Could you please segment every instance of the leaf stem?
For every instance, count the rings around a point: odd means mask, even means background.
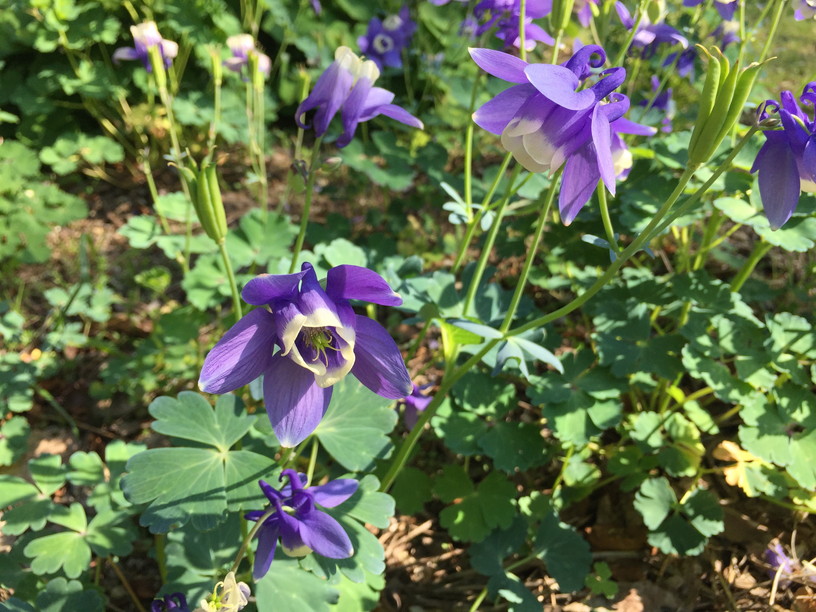
[[[322,136],[317,138],[314,144],[306,183],[306,189],[304,197],[304,207],[302,213],[300,227],[293,253],[289,271],[290,274],[294,272],[297,266],[298,257],[302,249],[305,238],[313,196],[314,186],[322,141]]]

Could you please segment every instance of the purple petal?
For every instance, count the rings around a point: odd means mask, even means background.
[[[395,94],[385,89],[378,87],[371,87],[363,104],[363,109],[360,116],[360,122],[364,122],[369,120],[380,113],[379,107],[387,105],[393,101]]]
[[[597,186],[600,175],[596,153],[593,145],[589,143],[569,157],[565,166],[559,198],[559,207],[563,223],[569,226],[580,210],[590,198]]]
[[[350,540],[344,529],[334,518],[323,512],[315,510],[300,519],[300,535],[306,545],[322,556],[335,559],[341,559],[350,557],[354,551]]]
[[[398,105],[392,104],[388,104],[378,107],[377,113],[388,117],[406,125],[420,129],[424,128],[423,122]]]
[[[283,275],[274,275],[264,274],[254,278],[245,285],[241,294],[242,299],[246,302],[253,305],[265,305],[279,299],[293,299],[305,272],[301,271],[296,273]]]
[[[469,51],[472,58],[477,65],[488,73],[506,81],[520,84],[529,82],[525,73],[525,69],[528,65],[526,62],[512,55],[495,50],[480,48],[470,48]]]
[[[394,292],[388,284],[380,275],[373,271],[363,267],[352,265],[340,265],[329,270],[327,275],[326,292],[333,300],[344,299],[354,299],[389,306],[398,306],[402,304],[402,298]]]
[[[651,136],[657,132],[656,128],[640,124],[623,117],[613,120],[611,124],[613,131],[617,133]]]
[[[275,356],[266,370],[263,385],[266,409],[274,431],[282,446],[287,447],[294,447],[308,437],[316,428],[326,411],[332,394],[332,388],[321,388],[315,382],[314,374],[285,357]]]
[[[532,97],[536,95],[537,91],[532,85],[526,84],[511,87],[499,94],[479,108],[473,115],[473,119],[476,124],[487,131],[496,135],[501,135],[505,128],[516,115],[523,105]]]
[[[341,66],[338,61],[334,61],[327,70],[322,73],[309,96],[298,106],[295,115],[296,121],[300,127],[305,129],[308,127],[303,121],[304,114],[312,109],[317,108],[314,119],[315,132],[319,137],[327,131],[329,124],[334,116],[340,109],[348,95],[354,78],[349,71]]]
[[[342,116],[343,132],[336,142],[337,146],[341,148],[349,144],[353,137],[357,126],[365,109],[365,103],[372,86],[371,80],[367,77],[361,77],[357,81],[343,105],[342,112]]]
[[[308,490],[313,496],[315,502],[324,507],[331,508],[336,506],[345,501],[355,493],[359,484],[357,480],[351,479],[338,479],[322,485],[311,487]]]
[[[761,198],[766,216],[772,228],[777,229],[783,226],[791,216],[798,203],[801,189],[800,177],[794,153],[784,138],[773,138],[777,133],[766,133],[768,140],[763,146],[758,155],[752,171],[758,170],[758,180]]]
[[[251,311],[235,324],[213,348],[206,356],[199,380],[199,386],[202,391],[219,394],[234,390],[254,380],[264,372],[271,362],[275,341],[275,320],[272,314],[262,308]]]
[[[256,581],[263,577],[268,571],[274,558],[279,532],[277,525],[271,525],[265,524],[260,530],[258,537],[258,544],[255,556],[253,571],[253,577]]]
[[[382,397],[393,399],[399,399],[411,394],[412,384],[398,347],[386,330],[377,322],[367,317],[357,315],[356,331],[357,337],[354,351],[356,359],[351,372],[364,385]]]
[[[592,119],[592,140],[595,148],[597,159],[597,163],[601,178],[611,193],[614,195],[616,187],[614,165],[611,152],[611,131],[610,124],[600,106],[594,108]]]
[[[572,110],[581,110],[589,108],[597,101],[594,91],[588,89],[576,91],[579,83],[578,79],[574,73],[564,66],[548,64],[531,64],[524,70],[531,84],[535,86],[537,90],[550,100],[563,107]]]
[[[138,50],[132,47],[124,47],[115,49],[112,59],[114,63],[116,63],[122,60],[136,60],[141,59],[141,55]]]

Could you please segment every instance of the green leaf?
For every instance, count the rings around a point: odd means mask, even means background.
[[[453,505],[446,507],[440,514],[440,524],[448,530],[452,537],[460,540],[477,542],[483,540],[493,529],[509,527],[515,515],[515,486],[498,472],[491,472],[477,487],[475,492],[469,494]],[[437,482],[436,491],[440,493],[440,487]],[[450,498],[450,494],[446,493],[445,497]]]
[[[88,568],[91,557],[91,552],[82,535],[73,531],[68,531],[40,537],[30,542],[24,549],[24,553],[32,559],[31,565],[32,571],[39,575],[52,574],[62,569],[68,578],[75,578]]]
[[[21,416],[14,416],[3,424],[0,428],[0,466],[7,466],[12,464],[22,456],[27,446],[30,430],[27,419]]]
[[[475,491],[475,487],[462,466],[457,464],[451,464],[443,467],[441,475],[435,478],[433,482],[433,489],[435,494],[444,502],[449,503],[457,499],[471,494]]]
[[[315,254],[325,259],[329,267],[333,267],[341,265],[355,265],[363,267],[367,266],[368,260],[365,251],[348,240],[344,238],[338,238],[327,244],[319,244],[315,246],[314,251]]]
[[[652,531],[656,531],[671,512],[677,502],[676,497],[667,480],[662,478],[651,478],[643,482],[635,498],[634,506],[642,514],[645,525]]]
[[[536,425],[524,423],[504,422],[498,422],[484,435],[479,438],[478,445],[484,452],[494,460],[495,467],[509,473],[513,473],[516,469],[526,471],[532,467],[542,465],[550,461],[550,456],[541,433],[541,428]]]
[[[95,612],[102,612],[104,608],[104,600],[97,590],[84,590],[81,583],[73,580],[69,581],[62,577],[58,577],[49,581],[45,588],[36,598],[38,612],[66,612],[70,611]]]
[[[255,488],[258,478],[270,479],[274,474],[274,461],[250,451],[228,449],[249,430],[256,417],[248,416],[237,398],[227,395],[219,397],[215,410],[201,397],[191,392],[183,392],[178,399],[159,398],[150,406],[151,412],[160,417],[157,429],[210,446],[206,448],[181,447],[152,449],[133,456],[127,463],[128,474],[120,482],[127,499],[133,503],[151,503],[141,516],[141,523],[155,533],[164,533],[175,524],[185,524],[189,519],[198,530],[212,529],[226,518],[228,509],[235,511],[247,504],[263,498]]]
[[[759,236],[769,243],[788,251],[797,252],[806,252],[812,248],[816,239],[816,219],[808,217],[793,217],[786,223],[784,227],[777,230],[771,230],[770,224],[760,208],[740,199],[729,197],[714,200],[714,206],[724,213],[734,222],[751,226]]]
[[[183,192],[171,192],[173,193],[162,194],[157,197],[154,203],[157,212],[164,216],[165,218],[176,221],[186,221],[188,208],[191,204]],[[191,211],[191,216],[195,221],[195,213]]]
[[[557,582],[562,592],[571,592],[581,589],[584,585],[584,581],[589,572],[591,560],[591,555],[588,543],[570,526],[560,521],[558,517],[554,512],[550,512],[543,519],[535,537],[535,547],[536,555],[546,563],[548,571]]]
[[[526,539],[527,531],[527,522],[520,516],[516,516],[508,528],[493,531],[486,539],[470,546],[468,552],[473,569],[486,576],[502,575],[505,573],[504,564],[505,559],[518,551]]]
[[[331,612],[330,605],[338,601],[339,593],[325,581],[300,568],[297,560],[292,559],[276,558],[267,575],[256,583],[255,593],[258,612],[302,612],[306,610],[313,612]]]
[[[390,492],[393,496],[398,510],[402,514],[410,515],[420,513],[424,508],[424,504],[431,499],[431,478],[419,469],[408,466],[401,470]]]
[[[489,580],[487,586],[488,592],[507,601],[509,605],[507,608],[510,612],[538,612],[542,609],[541,604],[536,597],[521,581],[518,577],[511,573],[503,573],[492,576]]]
[[[609,599],[615,596],[619,590],[618,584],[611,580],[612,572],[608,564],[604,562],[596,562],[593,566],[593,572],[585,578],[585,586],[589,588],[593,594],[599,594]]]
[[[347,469],[355,472],[368,470],[375,459],[387,458],[394,448],[387,435],[393,430],[398,417],[392,406],[392,401],[378,396],[365,387],[354,377],[348,375],[334,386],[332,400],[324,417],[316,429],[315,434],[324,448],[342,465]]]
[[[380,528],[387,528],[394,513],[395,503],[391,495],[379,491],[380,483],[376,477],[370,474],[363,477],[360,481],[356,492],[347,500],[334,508],[329,510],[339,515],[352,517],[363,523],[368,523]]]

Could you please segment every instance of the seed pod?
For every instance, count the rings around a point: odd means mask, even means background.
[[[695,121],[695,126],[689,146],[689,155],[691,159],[702,131],[703,126],[711,113],[715,103],[719,87],[722,68],[719,60],[711,55],[703,46],[697,47],[709,57],[707,74],[703,89],[699,103],[698,115]]]

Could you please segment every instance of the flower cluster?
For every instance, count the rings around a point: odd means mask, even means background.
[[[410,19],[408,7],[404,5],[399,13],[391,15],[382,20],[374,17],[369,23],[366,35],[358,38],[358,44],[362,53],[377,65],[380,70],[385,66],[397,68],[402,67],[402,52],[409,44],[417,27],[416,23]]]
[[[306,477],[288,468],[282,472],[280,479],[287,478],[289,482],[278,491],[262,480],[258,483],[274,509],[271,513],[267,511],[251,511],[244,516],[247,520],[257,521],[266,516],[258,532],[258,544],[253,571],[253,576],[256,581],[266,574],[273,560],[279,538],[283,551],[290,556],[302,557],[313,551],[325,557],[337,559],[349,558],[353,553],[352,544],[343,527],[330,515],[318,509],[317,505],[327,508],[332,508],[342,503],[354,494],[358,487],[358,482],[353,479],[338,479],[322,485],[306,488]]]
[[[501,137],[502,144],[524,168],[533,172],[555,171],[565,164],[563,181],[559,196],[559,206],[564,223],[569,225],[592,194],[601,179],[611,193],[615,194],[615,178],[624,172],[626,164],[631,165],[631,157],[627,159],[618,141],[618,168],[613,149],[613,133],[623,133],[651,135],[654,129],[621,119],[630,106],[627,96],[612,93],[624,82],[625,69],[617,67],[602,71],[598,80],[588,88],[578,90],[582,81],[592,74],[590,69],[604,65],[606,56],[601,46],[589,45],[580,49],[563,65],[530,64],[508,54],[486,49],[470,49],[474,61],[489,74],[516,84],[486,103],[474,113],[473,120],[482,128]]]
[[[398,348],[384,328],[370,318],[355,314],[349,302],[354,299],[390,306],[400,305],[402,300],[377,273],[358,266],[343,265],[330,269],[323,289],[312,266],[305,262],[300,272],[284,275],[263,275],[249,281],[243,289],[242,297],[247,303],[262,307],[252,311],[235,324],[206,356],[198,386],[208,393],[223,393],[234,390],[263,375],[264,400],[274,431],[283,446],[294,447],[313,432],[326,412],[332,393],[332,386],[350,372],[372,391],[386,398],[399,399],[411,393],[411,381]]]
[[[178,43],[163,39],[158,30],[156,23],[152,21],[129,27],[134,40],[134,47],[123,47],[115,50],[112,58],[115,63],[124,60],[140,60],[148,72],[152,72],[152,67],[149,56],[149,48],[158,47],[165,66],[169,67],[172,61],[178,54]]]
[[[317,108],[313,120],[315,132],[318,136],[324,136],[333,118],[342,109],[343,132],[336,142],[338,147],[343,147],[349,144],[359,123],[367,121],[381,114],[413,127],[422,129],[423,123],[401,107],[391,103],[395,94],[382,88],[374,87],[374,83],[381,73],[374,61],[361,59],[347,47],[341,46],[336,50],[335,60],[318,79],[312,92],[297,108],[295,116],[296,123],[303,129],[309,129],[304,122],[304,114]]]
[[[247,34],[234,35],[227,39],[227,45],[230,49],[232,56],[223,62],[225,67],[234,72],[240,73],[244,67],[248,65],[250,57],[254,55],[257,59],[257,67],[260,72],[268,76],[271,69],[271,60],[267,55],[256,50],[255,45],[255,41],[251,35]]]
[[[789,220],[797,206],[801,191],[816,193],[816,122],[803,112],[799,102],[812,107],[816,104],[816,81],[806,85],[798,101],[791,91],[782,91],[780,101],[769,100],[760,108],[759,121],[767,120],[773,111],[777,111],[782,126],[782,130],[769,130],[764,132],[766,139],[756,158],[751,171],[758,172],[759,189],[765,213],[772,228],[779,229]]]

